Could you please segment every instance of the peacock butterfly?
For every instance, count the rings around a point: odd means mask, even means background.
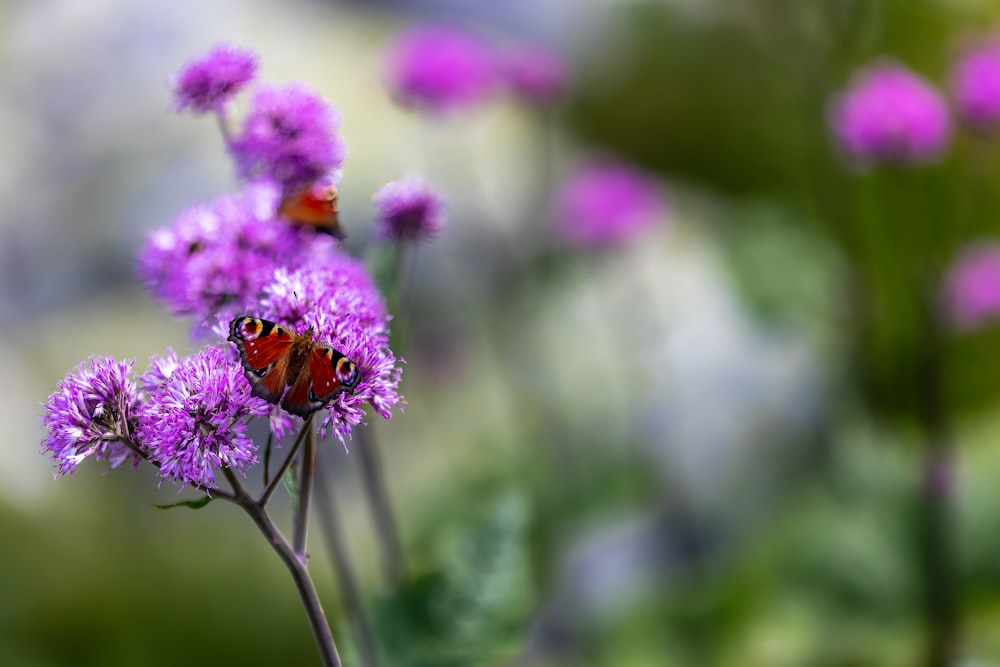
[[[281,202],[278,209],[278,215],[295,224],[313,227],[318,231],[329,234],[340,240],[346,239],[346,235],[340,226],[339,215],[338,190],[333,184],[308,186],[284,197]]]
[[[306,417],[324,406],[340,391],[352,391],[359,381],[358,367],[342,353],[328,345],[314,341],[311,328],[301,335],[282,325],[266,320],[242,316],[231,320],[229,340],[236,344],[246,376],[251,385],[253,395],[280,406],[291,414]]]

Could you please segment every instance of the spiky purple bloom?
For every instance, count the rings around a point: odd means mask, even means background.
[[[399,35],[389,49],[385,67],[385,74],[392,96],[401,104],[432,113],[445,113],[470,107],[482,101],[495,91],[501,78],[495,52],[481,38],[453,28],[438,26],[424,26],[411,29]]]
[[[275,219],[276,196],[266,199],[248,192],[241,196],[226,196],[184,212],[169,226],[154,231],[148,236],[139,256],[139,273],[154,297],[177,315],[192,315],[202,320],[215,312],[240,312],[255,301],[278,267],[301,261],[303,257],[324,251],[333,244],[329,239]]]
[[[830,125],[837,141],[848,155],[863,163],[891,163],[914,164],[932,162],[941,156],[948,146],[951,128],[947,104],[939,92],[926,81],[902,65],[891,61],[880,61],[857,72],[846,91],[834,99],[830,111]]]
[[[628,164],[605,161],[583,165],[556,190],[553,206],[553,215],[556,235],[571,245],[598,247],[618,245],[629,242],[666,215],[667,209],[666,200],[659,181],[650,174]]]
[[[257,461],[254,442],[246,434],[247,422],[250,418],[267,414],[270,407],[263,400],[253,397],[242,368],[227,348],[210,346],[180,360],[167,378],[162,377],[163,361],[155,359],[143,380],[146,386],[152,387],[137,420],[136,437],[153,462],[157,464],[162,478],[212,489],[216,486],[214,470],[223,465],[242,472]],[[173,359],[166,365],[173,366]]]
[[[331,345],[352,360],[358,366],[360,378],[352,393],[339,393],[328,405],[319,429],[324,436],[330,429],[342,442],[350,438],[352,426],[362,423],[365,403],[369,403],[383,418],[391,418],[391,407],[401,404],[402,400],[397,391],[401,374],[399,362],[388,347],[388,317],[383,301],[363,264],[339,251],[334,251],[322,261],[312,261],[294,270],[278,270],[271,284],[267,286],[257,314],[264,318],[281,323],[300,333],[312,327],[315,340]]]
[[[1000,242],[992,241],[977,243],[966,248],[956,259],[948,271],[944,283],[944,296],[946,313],[954,326],[959,329],[970,330],[977,328],[992,320],[1000,320]]]
[[[250,49],[221,44],[214,47],[205,55],[186,64],[175,77],[172,88],[175,96],[175,107],[179,112],[188,109],[195,113],[203,113],[220,109],[256,77],[258,66],[258,55]]]
[[[551,104],[564,96],[569,86],[569,72],[564,60],[554,52],[537,47],[525,47],[507,52],[504,57],[504,73],[508,88],[517,96],[527,102],[538,105]]]
[[[94,357],[71,372],[58,384],[58,390],[50,395],[46,404],[42,421],[47,433],[42,442],[43,450],[59,468],[59,474],[71,474],[83,459],[93,455],[96,460],[107,459],[113,469],[130,458],[138,464],[138,458],[126,443],[132,440],[131,425],[139,406],[139,396],[131,374],[134,361],[119,362],[110,357]]]
[[[377,234],[384,239],[398,241],[429,239],[437,235],[444,226],[446,215],[444,200],[440,194],[425,184],[413,178],[408,178],[389,182],[380,188],[373,197],[373,204],[377,211],[374,222]]]
[[[251,100],[250,107],[240,134],[235,138],[230,148],[240,174],[243,178],[267,177],[281,184],[286,194],[312,184],[341,167],[347,155],[347,144],[337,133],[343,122],[340,112],[313,90],[301,84],[295,83],[284,85],[265,85],[258,87]]]
[[[994,131],[1000,128],[1000,37],[994,37],[990,42],[966,53],[958,59],[953,68],[951,76],[951,88],[958,114],[973,128],[980,131]]]

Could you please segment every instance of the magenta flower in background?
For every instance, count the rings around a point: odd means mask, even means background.
[[[1000,242],[981,242],[970,246],[961,253],[953,263],[946,276],[944,286],[944,297],[946,313],[951,321],[957,328],[967,330],[975,329],[991,320],[1000,319]]]
[[[846,91],[834,99],[830,114],[830,123],[835,137],[844,151],[853,158],[866,163],[895,162],[910,164],[929,162],[938,158],[946,150],[950,136],[950,118],[946,102],[935,88],[905,67],[891,61],[881,61],[856,73]]]
[[[468,108],[482,101],[496,90],[500,74],[496,57],[492,49],[480,38],[453,28],[424,26],[400,34],[389,50],[385,68],[387,82],[393,97],[401,104],[433,113],[443,113]]]
[[[667,211],[667,204],[659,181],[648,173],[627,164],[608,162],[596,162],[581,167],[556,190],[552,211],[556,235],[564,241],[573,245],[597,247],[622,244],[635,238],[656,222],[663,219]]]
[[[216,46],[200,58],[189,63],[176,75],[172,86],[175,97],[175,106],[178,111],[189,109],[197,114],[216,110],[229,101],[256,77],[258,66],[258,55],[251,50],[222,44]]]
[[[442,196],[433,189],[416,179],[408,178],[390,182],[381,187],[373,196],[373,204],[377,212],[374,222],[377,234],[381,238],[393,241],[412,241],[434,238],[444,226],[446,218],[446,209]]]
[[[109,357],[94,357],[68,374],[58,385],[58,390],[50,395],[45,406],[42,422],[47,433],[42,442],[43,450],[59,468],[59,474],[71,474],[83,459],[93,455],[98,460],[107,459],[113,469],[130,458],[138,464],[138,458],[125,442],[131,439],[131,423],[139,407],[139,394],[131,376],[134,361],[118,362]]]
[[[1000,38],[996,38],[983,46],[968,52],[958,59],[953,68],[951,76],[951,88],[958,114],[973,128],[982,131],[996,130],[1000,124]]]
[[[554,52],[536,47],[525,47],[508,51],[504,56],[503,67],[507,87],[517,96],[527,102],[539,105],[547,105],[559,100],[564,96],[570,85],[569,71],[565,61]]]
[[[251,395],[251,389],[242,368],[230,350],[211,346],[179,360],[170,351],[168,361],[153,359],[150,370],[143,379],[143,384],[152,388],[138,416],[135,436],[149,457],[158,467],[163,478],[187,484],[215,488],[214,470],[223,465],[243,472],[245,468],[257,462],[256,446],[246,433],[248,418],[266,415],[270,408],[266,402]],[[163,377],[163,367],[172,368],[168,377]]]
[[[337,133],[343,122],[340,112],[313,90],[301,84],[289,84],[281,86],[269,85],[260,86],[255,92],[241,132],[234,140],[230,148],[240,175],[244,178],[266,177],[280,184],[286,195],[308,186],[340,169],[347,155],[347,144]]]
[[[350,438],[352,427],[361,423],[364,417],[364,404],[369,404],[384,418],[391,418],[391,408],[403,402],[397,388],[402,377],[399,362],[388,347],[388,315],[383,301],[363,264],[336,249],[321,261],[312,261],[294,270],[279,270],[265,290],[258,310],[260,317],[281,323],[300,333],[311,327],[316,340],[333,346],[357,365],[360,378],[353,391],[338,394],[328,405],[320,429],[324,437],[329,429],[343,442]],[[280,430],[289,431],[287,423]]]

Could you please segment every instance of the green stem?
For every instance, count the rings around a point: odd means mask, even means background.
[[[264,507],[280,483],[286,471],[294,459],[295,455],[304,439],[307,431],[311,429],[312,419],[311,415],[306,420],[296,440],[283,463],[275,474],[257,502],[259,506]]]
[[[315,433],[307,420],[305,443],[301,463],[299,491],[299,497],[296,507],[293,526],[293,550],[303,564],[308,560],[307,547],[308,519],[313,482],[315,475]]]
[[[360,443],[357,449],[360,459],[362,478],[367,499],[373,515],[381,552],[384,575],[389,583],[397,587],[404,580],[405,568],[402,548],[386,485],[373,427],[358,429]]]

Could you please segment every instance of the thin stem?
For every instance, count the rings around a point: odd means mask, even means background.
[[[230,468],[224,467],[222,471],[233,488],[237,504],[246,511],[289,570],[303,603],[324,667],[343,667],[331,631],[314,586],[304,563],[300,560],[262,507],[255,502],[246,492]]]
[[[365,492],[375,522],[381,553],[384,576],[393,586],[397,586],[404,580],[405,568],[402,547],[387,490],[377,443],[372,426],[358,430],[360,445],[358,449]]]
[[[303,564],[307,561],[308,557],[306,550],[307,546],[308,519],[313,482],[315,475],[315,434],[313,428],[306,428],[305,445],[301,462],[299,493],[293,527],[293,550]]]
[[[236,496],[218,488],[210,488],[194,482],[184,482],[187,484],[214,498],[226,500],[232,502],[237,502]],[[152,459],[133,442],[128,438],[122,437],[117,439],[128,447],[142,459],[159,469],[161,467],[160,463]]]
[[[264,507],[275,490],[280,483],[286,471],[291,464],[297,451],[304,439],[307,431],[311,429],[312,417],[310,416],[305,422],[299,434],[288,455],[266,488],[257,502],[259,506]]]
[[[326,475],[319,474],[316,479],[316,490],[318,498],[317,511],[322,534],[335,569],[344,604],[351,622],[361,662],[367,667],[378,667],[379,663],[375,640],[367,619],[358,583],[350,561],[349,555],[337,516],[336,503],[333,492],[326,480]]]
[[[224,104],[218,104],[215,108],[215,113],[220,131],[227,150],[231,150],[233,145],[233,139],[228,127]]]

